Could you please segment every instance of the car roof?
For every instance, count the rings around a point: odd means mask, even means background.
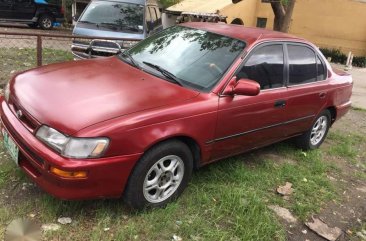
[[[185,26],[202,30],[215,33],[229,37],[241,40],[245,42],[250,45],[261,40],[295,40],[303,42],[307,42],[306,40],[289,34],[260,28],[246,27],[239,25],[220,23],[196,22],[188,22],[180,25]]]

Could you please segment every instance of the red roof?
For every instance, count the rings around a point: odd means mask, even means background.
[[[288,34],[280,32],[259,28],[245,27],[241,25],[225,24],[218,23],[198,22],[188,22],[181,25],[185,26],[203,30],[238,39],[245,41],[249,45],[255,42],[260,39],[262,40],[269,39],[287,39],[305,41],[304,39]]]

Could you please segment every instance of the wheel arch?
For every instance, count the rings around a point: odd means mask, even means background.
[[[337,112],[335,107],[334,106],[330,106],[326,108],[330,113],[331,115],[331,124],[332,126],[335,121],[337,117]]]
[[[35,15],[37,18],[38,21],[42,16],[50,16],[54,21],[55,19],[55,17],[53,13],[49,9],[45,8],[40,8],[38,9],[37,10],[37,11]]]
[[[200,166],[202,153],[201,152],[201,148],[197,141],[193,138],[189,136],[185,135],[173,135],[175,136],[171,136],[160,139],[152,143],[152,144],[145,148],[144,153],[145,153],[152,148],[164,142],[168,142],[172,140],[178,140],[182,142],[188,146],[193,156],[193,165],[194,169],[198,169]]]

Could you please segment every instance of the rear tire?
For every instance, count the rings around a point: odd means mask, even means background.
[[[52,17],[49,15],[42,15],[39,19],[38,23],[40,27],[44,30],[51,30],[53,27],[54,22],[53,17]]]
[[[179,140],[172,140],[158,144],[146,152],[136,165],[129,178],[127,186],[124,193],[124,201],[131,207],[135,209],[162,207],[179,197],[186,187],[191,177],[193,168],[193,156],[188,146]]]
[[[331,123],[331,114],[328,110],[324,110],[318,115],[313,124],[311,128],[306,132],[300,136],[295,139],[296,143],[296,145],[300,148],[304,150],[308,150],[317,149],[322,144],[326,137]]]

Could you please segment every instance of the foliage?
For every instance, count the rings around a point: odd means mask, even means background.
[[[366,66],[366,56],[355,56],[353,59],[353,66],[360,67],[361,67],[365,68]]]
[[[320,48],[320,50],[324,55],[326,58],[330,57],[333,63],[334,62],[335,63],[346,64],[347,60],[347,56],[338,49],[334,49]],[[352,65],[356,67],[366,67],[366,56],[354,56]]]
[[[180,2],[181,1],[183,0],[160,0],[160,3],[164,6],[162,7],[167,8],[171,6]]]
[[[332,61],[333,62],[335,63],[346,64],[347,58],[348,57],[344,54],[338,49],[334,49],[320,48],[320,50],[326,58],[328,58],[330,57]]]

